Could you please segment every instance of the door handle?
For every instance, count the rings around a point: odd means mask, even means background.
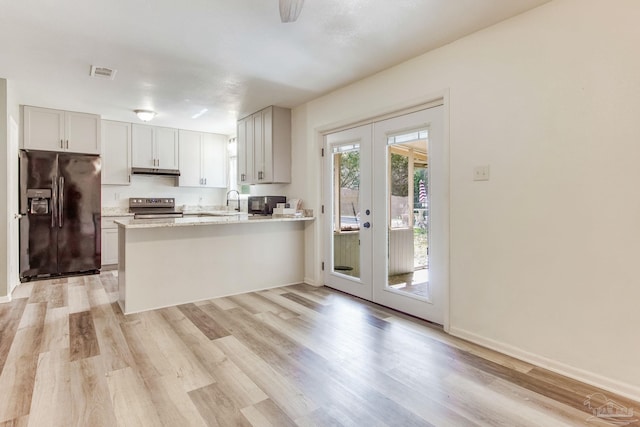
[[[363,227],[368,229],[369,227],[370,229],[371,225],[369,222],[365,222],[363,225]]]
[[[50,208],[51,212],[51,228],[55,228],[56,224],[56,217],[58,209],[58,191],[57,182],[54,178],[52,181],[52,204]]]
[[[59,186],[58,190],[59,194],[58,211],[58,224],[59,228],[63,228],[63,222],[64,200],[64,177],[59,177]]]

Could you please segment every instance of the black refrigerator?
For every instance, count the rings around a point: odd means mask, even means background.
[[[20,280],[23,282],[38,278],[98,272],[101,266],[101,164],[100,157],[96,155],[61,153],[41,151],[19,151],[20,213]]]

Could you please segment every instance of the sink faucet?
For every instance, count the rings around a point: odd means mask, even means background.
[[[240,195],[238,191],[236,190],[231,190],[227,192],[226,197],[227,197],[226,202],[226,206],[229,207],[229,200],[230,202],[229,194],[235,192],[237,195],[237,208],[234,210],[240,211]]]

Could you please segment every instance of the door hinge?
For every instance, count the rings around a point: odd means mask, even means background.
[[[321,151],[321,156],[324,157],[324,148],[322,148]]]
[[[324,263],[325,262],[321,262],[321,269],[323,272],[325,268]]]
[[[322,205],[321,208],[321,213],[324,214],[324,205]]]

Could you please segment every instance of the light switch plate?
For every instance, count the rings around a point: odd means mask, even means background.
[[[476,166],[474,169],[474,181],[487,181],[489,180],[490,170],[489,165],[484,165],[486,166]]]

